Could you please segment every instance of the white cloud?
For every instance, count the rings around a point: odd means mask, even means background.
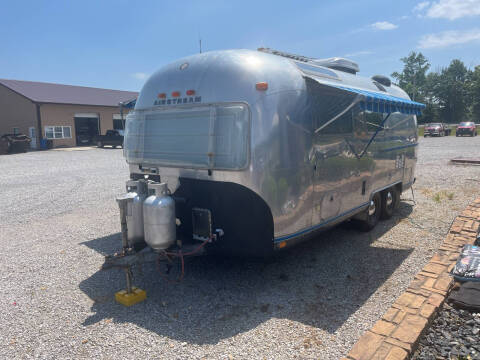
[[[413,12],[420,12],[430,5],[430,2],[428,1],[418,3],[413,9]]]
[[[381,22],[377,22],[370,25],[373,29],[380,30],[392,30],[398,28],[398,26],[387,21],[383,21]]]
[[[363,51],[359,51],[348,54],[345,54],[344,57],[355,57],[369,55],[374,53],[372,51],[364,50]]]
[[[451,20],[455,20],[460,18],[480,15],[480,0],[439,0],[434,2],[425,1],[419,3],[414,7],[413,11],[419,13],[419,17],[423,15],[430,18],[443,18]]]
[[[465,31],[446,31],[434,34],[429,34],[425,35],[420,39],[418,44],[418,48],[426,49],[439,48],[445,48],[457,45],[480,41],[480,29],[478,28]]]
[[[149,76],[149,74],[142,72],[138,72],[131,74],[132,77],[138,80],[146,80]]]

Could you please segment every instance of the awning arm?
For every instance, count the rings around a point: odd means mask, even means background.
[[[362,152],[359,156],[359,158],[363,157],[363,156],[366,152],[368,148],[371,144],[377,135],[379,131],[385,129],[384,126],[385,123],[391,114],[392,113],[388,113],[388,114],[382,122],[378,127],[376,131],[372,137],[369,141],[366,146]]]

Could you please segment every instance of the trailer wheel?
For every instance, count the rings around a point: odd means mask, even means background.
[[[100,141],[97,142],[97,147],[102,148],[103,148],[104,144],[103,146],[103,143]]]
[[[398,191],[395,187],[393,187],[383,191],[381,194],[381,219],[389,219],[392,217],[395,210],[398,206],[400,199],[400,195]]]
[[[380,193],[375,193],[372,198],[369,206],[366,210],[366,218],[361,220],[357,220],[359,226],[358,227],[360,231],[367,232],[373,229],[379,222],[382,210],[382,199]]]

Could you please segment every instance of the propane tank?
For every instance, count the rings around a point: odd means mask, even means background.
[[[150,196],[143,202],[144,231],[145,237],[145,241],[153,250],[157,251],[166,249],[176,242],[176,228],[175,205],[174,199],[168,195],[168,188],[166,183],[151,183],[147,185],[149,190],[154,190],[155,194]]]
[[[144,238],[143,211],[143,203],[147,196],[147,185],[145,181],[139,181],[129,180],[126,184],[128,193],[127,194],[132,200],[127,203],[127,210],[126,215],[127,227],[128,241],[131,247],[135,244],[143,242]]]

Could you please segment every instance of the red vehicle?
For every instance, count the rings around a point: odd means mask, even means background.
[[[472,136],[477,136],[477,132],[475,123],[473,122],[462,122],[457,126],[456,130],[456,134],[457,138],[459,136],[468,135],[474,137]]]
[[[451,130],[446,124],[440,123],[430,123],[425,125],[424,132],[424,137],[431,136],[449,136],[451,131]]]

